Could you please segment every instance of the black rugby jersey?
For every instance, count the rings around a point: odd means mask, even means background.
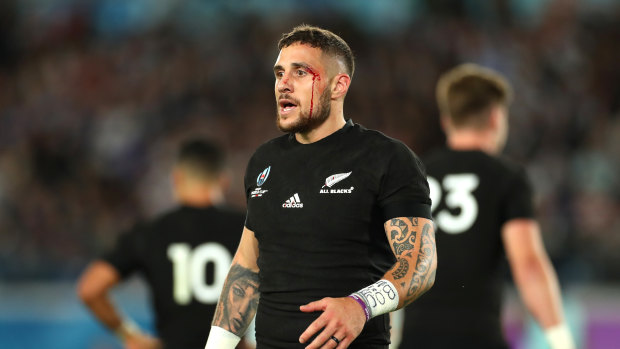
[[[210,329],[210,323],[234,254],[238,245],[244,222],[244,214],[231,209],[214,207],[204,208],[180,207],[148,223],[136,225],[131,231],[120,236],[114,249],[102,258],[115,267],[123,278],[134,272],[141,272],[148,283],[154,309],[158,337],[164,342],[166,348],[204,348]]]
[[[422,165],[413,152],[402,143],[375,131],[365,129],[349,120],[343,128],[325,138],[310,144],[299,144],[292,133],[273,139],[260,147],[249,161],[245,179],[248,207],[246,226],[256,234],[259,250],[260,298],[256,321],[256,335],[259,348],[304,348],[297,340],[301,334],[321,313],[302,313],[298,306],[327,297],[343,297],[379,280],[395,262],[383,226],[384,222],[394,217],[411,216],[430,218],[429,191]],[[383,348],[388,344],[389,318],[387,314],[371,320],[350,347]]]
[[[437,226],[436,239],[438,262],[435,283],[432,290],[416,301],[414,305],[405,308],[405,321],[401,348],[505,348],[500,321],[500,311],[503,281],[507,266],[501,235],[501,226],[513,218],[533,218],[532,189],[523,168],[504,158],[490,156],[480,151],[455,151],[442,148],[425,159],[432,200],[434,220]]]

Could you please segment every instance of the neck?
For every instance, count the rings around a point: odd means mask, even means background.
[[[457,151],[476,150],[484,152],[491,155],[495,155],[500,152],[493,136],[489,131],[481,130],[461,129],[463,130],[454,130],[448,134],[447,140],[447,144],[449,148]]]
[[[318,127],[310,131],[303,133],[295,133],[295,137],[298,142],[304,144],[308,144],[316,142],[334,133],[342,128],[346,123],[343,112],[341,104],[340,107],[332,109],[332,112],[325,122]]]
[[[218,188],[206,186],[194,186],[191,188],[187,188],[183,190],[179,190],[177,193],[178,202],[185,206],[200,208],[204,208],[222,203],[224,200],[223,192]]]

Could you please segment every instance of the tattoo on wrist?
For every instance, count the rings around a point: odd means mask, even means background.
[[[259,293],[258,289],[259,283],[258,273],[252,271],[238,264],[234,264],[229,271],[227,278],[223,287],[219,302],[217,306],[212,325],[220,327],[241,337],[244,333],[249,325],[256,311],[258,304]]]

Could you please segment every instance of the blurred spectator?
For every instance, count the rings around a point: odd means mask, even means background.
[[[272,72],[263,68],[271,64],[277,48],[271,45],[289,26],[302,22],[323,25],[351,39],[360,59],[356,85],[351,91],[344,112],[356,122],[403,140],[419,154],[443,142],[434,107],[433,86],[440,72],[463,61],[477,62],[503,72],[519,92],[512,111],[510,143],[505,151],[528,167],[534,181],[545,242],[563,280],[576,281],[590,280],[609,281],[620,277],[618,254],[620,247],[620,146],[620,44],[620,7],[616,2],[551,0],[542,2],[503,0],[482,3],[475,1],[393,1],[392,7],[366,7],[349,1],[336,5],[324,0],[299,12],[298,5],[274,6],[273,2],[251,1],[244,9],[225,1],[62,1],[4,1],[1,7],[0,62],[0,277],[6,280],[45,278],[75,278],[88,257],[99,253],[136,219],[152,217],[172,204],[162,187],[169,184],[148,165],[154,158],[169,162],[171,144],[191,132],[202,132],[227,146],[234,170],[229,202],[245,205],[241,178],[251,150],[275,134],[275,102],[267,87],[273,84]],[[364,25],[370,14],[382,17],[387,26]],[[335,14],[325,17],[322,8],[329,5]]]

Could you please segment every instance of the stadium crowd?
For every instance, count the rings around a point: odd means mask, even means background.
[[[322,25],[338,33],[349,42],[356,55],[359,68],[345,106],[345,115],[369,128],[377,129],[404,142],[421,155],[445,142],[438,123],[434,97],[435,81],[442,72],[461,62],[474,62],[497,69],[508,76],[517,93],[511,112],[511,134],[506,154],[525,164],[534,181],[538,213],[548,250],[563,282],[610,282],[620,277],[620,128],[620,5],[584,7],[580,1],[551,1],[535,15],[524,15],[502,0],[474,9],[454,1],[422,1],[408,21],[395,21],[393,27],[369,31],[363,20],[334,11],[330,16],[313,7],[281,17],[254,11],[228,11],[223,19],[207,18],[200,22],[197,11],[175,9],[157,17],[154,12],[148,26],[126,28],[104,1],[89,1],[90,7],[67,0],[47,11],[26,11],[23,4],[8,1],[2,3],[0,39],[0,279],[9,280],[74,279],[86,263],[114,241],[116,235],[138,219],[150,217],[172,205],[167,174],[177,144],[188,135],[203,134],[222,142],[232,158],[229,202],[244,207],[243,174],[250,153],[264,141],[276,135],[272,66],[278,52],[273,44],[286,29],[300,22]],[[119,20],[102,21],[102,12]]]

